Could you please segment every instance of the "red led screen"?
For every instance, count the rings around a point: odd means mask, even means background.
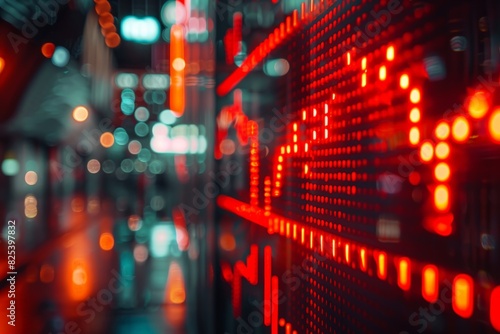
[[[227,333],[463,333],[498,331],[500,274],[495,240],[499,237],[498,222],[500,215],[500,102],[498,98],[498,44],[492,31],[498,28],[494,19],[499,13],[491,1],[371,1],[367,0],[325,1],[308,1],[281,20],[261,42],[249,48],[245,61],[218,84],[217,91],[221,101],[215,152],[221,171],[232,170],[230,184],[220,184],[222,194],[217,197],[220,223],[218,227],[220,312],[228,316],[217,326]],[[257,108],[247,83],[270,59],[284,58],[291,66],[284,77],[258,79],[274,81],[272,108]]]

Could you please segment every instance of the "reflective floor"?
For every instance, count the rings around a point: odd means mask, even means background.
[[[1,333],[153,333],[198,333],[197,322],[186,319],[196,317],[195,306],[189,303],[196,298],[189,288],[191,274],[194,269],[192,260],[197,254],[188,254],[186,246],[178,247],[177,240],[165,240],[171,235],[163,232],[176,227],[165,224],[162,229],[156,231],[157,238],[151,241],[147,235],[141,234],[145,229],[142,220],[137,217],[119,217],[109,200],[89,201],[81,196],[70,198],[59,206],[59,210],[70,214],[59,214],[58,224],[66,226],[65,231],[45,241],[39,238],[40,232],[37,224],[26,224],[22,231],[24,242],[39,239],[38,246],[25,250],[21,241],[17,246],[17,274],[15,278],[15,299],[16,313],[15,330],[4,321],[0,322]],[[1,305],[8,305],[7,297],[10,285],[3,279],[0,300]],[[155,240],[164,241],[160,244],[155,244]],[[169,248],[160,246],[169,244]]]

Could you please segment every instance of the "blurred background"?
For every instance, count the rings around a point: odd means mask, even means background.
[[[500,236],[500,93],[500,5],[494,0],[257,0],[0,0],[0,300],[2,333],[83,334],[235,333],[239,334],[356,333],[500,333],[500,255],[496,241]]]

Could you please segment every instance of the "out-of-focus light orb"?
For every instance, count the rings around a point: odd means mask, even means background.
[[[73,111],[73,117],[75,121],[79,122],[83,122],[86,120],[87,120],[89,113],[87,109],[83,106],[77,106]]]
[[[136,172],[141,173],[145,172],[147,169],[147,165],[146,163],[141,161],[137,159],[134,162],[134,168]]]
[[[443,211],[447,209],[449,204],[449,188],[445,185],[439,185],[435,188],[434,193],[434,201],[435,205],[438,210]]]
[[[115,83],[118,87],[123,89],[126,88],[135,88],[138,86],[139,80],[137,74],[131,73],[119,73],[115,78]]]
[[[73,270],[72,276],[72,280],[75,285],[85,285],[87,281],[88,277],[87,278],[87,273],[83,267],[81,266],[79,266]]]
[[[5,61],[1,56],[0,58],[0,74],[1,74],[5,66]]]
[[[500,142],[500,108],[497,108],[491,115],[488,124],[489,132],[491,136],[494,141]]]
[[[416,107],[412,109],[409,116],[412,123],[418,123],[419,122],[421,117],[420,112],[420,110]]]
[[[83,212],[85,208],[85,203],[84,199],[80,197],[75,197],[71,202],[71,207],[73,212]]]
[[[468,110],[470,115],[474,118],[479,119],[485,116],[489,108],[489,103],[486,94],[483,92],[477,92],[472,96],[471,96],[468,102]]]
[[[163,124],[171,125],[175,123],[177,119],[172,110],[168,109],[165,110],[164,110],[159,114],[159,118],[160,122],[165,123]]]
[[[420,140],[420,130],[416,127],[412,127],[410,130],[409,136],[409,140],[411,144],[416,145]]]
[[[123,90],[121,94],[121,98],[122,100],[120,106],[122,113],[126,115],[132,115],[135,109],[135,97],[136,99],[135,93],[132,89],[128,88],[123,89]]]
[[[100,234],[99,244],[101,248],[102,249],[106,251],[113,249],[114,245],[114,238],[112,234],[107,232]]]
[[[277,77],[282,76],[288,73],[290,67],[289,63],[286,59],[278,58],[280,59],[275,59],[267,61],[265,64],[263,69],[265,74],[272,77]]]
[[[165,168],[161,161],[157,160],[153,160],[149,165],[148,170],[153,174],[160,174],[164,172]]]
[[[173,227],[165,225],[157,225],[152,227],[151,232],[151,255],[156,258],[166,257],[169,253],[169,249],[170,243],[175,237],[175,230]]]
[[[154,136],[158,136],[159,137],[163,136],[167,136],[168,132],[168,127],[165,125],[161,123],[157,123],[153,126],[152,131]]]
[[[148,249],[145,245],[140,244],[136,244],[134,248],[133,253],[134,258],[137,262],[141,263],[145,262],[148,258],[149,254]]]
[[[439,181],[441,181],[443,182],[449,179],[451,172],[449,167],[447,163],[442,162],[438,164],[437,164],[434,171],[435,178]]]
[[[67,65],[70,59],[70,54],[69,52],[66,48],[59,46],[57,47],[56,47],[51,59],[53,64],[58,67],[63,67]]]
[[[420,102],[421,98],[420,90],[416,88],[415,88],[411,90],[410,95],[410,100],[412,103],[416,103]]]
[[[114,143],[114,138],[113,134],[109,132],[106,132],[101,135],[100,140],[101,145],[105,148],[107,148],[111,147]]]
[[[179,71],[180,71],[184,70],[185,66],[185,62],[184,59],[180,58],[175,58],[172,62],[172,66],[174,70]]]
[[[139,153],[142,147],[142,145],[139,141],[135,140],[131,140],[128,146],[128,150],[130,153],[135,155]]]
[[[25,204],[25,216],[28,218],[35,218],[37,215],[37,199],[33,195],[29,195],[25,197],[24,206]]]
[[[431,143],[430,142],[426,142],[422,144],[420,151],[420,156],[422,160],[422,161],[429,162],[432,158],[434,153],[434,149]]]
[[[227,155],[231,155],[235,152],[236,148],[234,141],[231,139],[225,138],[227,139],[222,140],[219,147],[222,154]]]
[[[163,197],[156,195],[157,196],[153,196],[150,202],[150,204],[151,208],[155,211],[159,211],[163,209],[165,206],[165,201],[163,198]]]
[[[450,128],[448,124],[444,122],[442,122],[437,125],[435,130],[435,134],[437,138],[443,140],[447,139],[450,133]]]
[[[143,107],[138,107],[135,112],[135,115],[134,115],[137,121],[141,121],[144,122],[148,120],[150,115],[149,111],[147,108]]]
[[[95,10],[98,15],[104,15],[110,12],[111,10],[111,6],[107,0],[96,0]]]
[[[119,35],[115,32],[111,32],[105,35],[105,44],[110,48],[115,48],[119,46],[121,41],[121,39]]]
[[[131,231],[137,231],[140,229],[141,229],[143,222],[140,216],[136,215],[131,215],[128,219],[128,226]]]
[[[55,274],[54,268],[52,265],[48,264],[44,264],[41,266],[40,273],[40,281],[44,283],[50,283],[54,280]]]
[[[116,128],[114,131],[114,136],[115,140],[118,145],[125,145],[128,143],[129,139],[129,137],[125,129],[121,128]]]
[[[147,162],[151,159],[151,152],[150,150],[146,148],[142,148],[138,155],[138,159],[141,161],[146,163]]]
[[[220,248],[224,250],[229,252],[234,250],[236,247],[236,241],[234,237],[231,233],[226,232],[226,233],[221,234],[220,238],[219,239],[219,244]]]
[[[18,174],[20,167],[18,162],[16,159],[8,158],[2,162],[2,164],[1,168],[4,175],[9,176],[14,176]]]
[[[55,51],[55,46],[54,44],[49,42],[42,45],[41,50],[42,55],[47,58],[51,58],[53,55]]]
[[[90,173],[95,174],[99,172],[101,167],[101,165],[99,161],[95,159],[90,159],[87,164],[87,168]]]
[[[121,165],[120,166],[122,171],[126,173],[130,173],[132,172],[134,168],[134,164],[132,160],[130,159],[124,159],[121,163]]]
[[[448,144],[444,142],[441,142],[437,144],[435,150],[436,157],[440,159],[445,159],[449,156],[450,150],[449,146]]]
[[[469,136],[470,132],[470,128],[469,123],[465,117],[461,116],[458,116],[454,121],[452,125],[452,135],[455,140],[459,142],[463,142],[467,140]]]
[[[123,39],[134,42],[145,44],[150,44],[155,43],[159,39],[160,35],[160,25],[158,21],[153,17],[142,17],[126,16],[121,23],[121,34]]]
[[[407,74],[403,74],[400,78],[400,87],[403,89],[407,89],[409,86],[409,76]]]
[[[105,160],[102,165],[102,169],[106,174],[110,174],[114,172],[115,170],[115,163],[111,160]]]
[[[393,46],[389,46],[387,50],[386,55],[387,60],[391,61],[395,59],[395,50]]]
[[[165,26],[170,26],[174,24],[181,24],[185,22],[187,17],[186,9],[184,5],[180,2],[176,1],[167,1],[163,6],[161,10],[161,19]]]
[[[38,180],[38,177],[36,172],[32,171],[28,171],[25,175],[25,181],[27,184],[32,186],[36,184]]]
[[[149,127],[146,123],[140,122],[136,124],[134,128],[136,134],[140,137],[145,137],[148,135],[149,131]]]

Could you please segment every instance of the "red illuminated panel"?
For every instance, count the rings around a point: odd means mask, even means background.
[[[454,311],[460,316],[464,318],[470,318],[473,312],[474,297],[473,299],[474,287],[474,283],[471,277],[467,275],[463,274],[458,274],[455,278],[453,282],[452,297],[452,306]]]
[[[494,329],[500,332],[500,286],[496,286],[493,290],[490,297],[490,321]]]
[[[439,284],[438,279],[438,270],[436,266],[432,265],[428,265],[423,268],[422,273],[422,294],[423,298],[429,302],[433,303],[437,301],[438,297]]]

